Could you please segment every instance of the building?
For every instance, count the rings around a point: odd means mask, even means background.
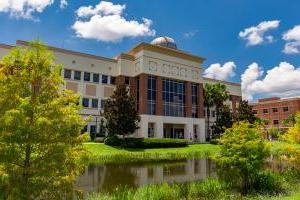
[[[56,63],[63,64],[64,68],[62,74],[66,82],[65,88],[80,93],[82,97],[81,101],[83,108],[81,112],[82,116],[88,116],[92,114],[93,118],[85,129],[89,132],[99,132],[100,111],[105,103],[105,99],[109,98],[117,84],[123,83],[127,84],[132,94],[136,96],[137,108],[141,117],[140,127],[135,134],[136,137],[152,137],[183,138],[204,143],[206,137],[204,100],[203,95],[203,85],[207,83],[214,83],[219,81],[202,77],[202,68],[203,58],[177,49],[177,46],[173,39],[168,37],[158,37],[150,43],[141,43],[124,53],[120,53],[116,58],[107,58],[68,50],[54,47],[49,47],[54,53]],[[241,96],[240,84],[225,82],[221,82],[226,85],[231,96],[229,103],[234,112],[236,109],[237,103]],[[0,45],[0,58],[8,53],[13,46],[7,45]],[[15,44],[21,46],[28,45],[27,42],[18,40]],[[212,109],[212,117],[215,113]]]
[[[256,117],[263,119],[265,119],[268,126],[268,127],[287,128],[283,123],[283,121],[289,117],[291,115],[293,115],[300,111],[300,97],[282,98],[277,97],[273,97],[271,98],[259,99],[257,103],[250,104],[253,106],[253,111]]]

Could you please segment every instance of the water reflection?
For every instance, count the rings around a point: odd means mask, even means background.
[[[149,163],[121,164],[89,166],[86,170],[83,175],[79,177],[75,187],[86,192],[108,192],[112,191],[119,186],[125,186],[135,188],[146,184],[167,182],[168,183],[180,183],[204,179],[208,177],[216,175],[216,167],[214,162],[209,159],[193,159],[179,162],[158,162],[149,164]]]

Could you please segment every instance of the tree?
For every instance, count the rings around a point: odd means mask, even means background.
[[[214,137],[215,136],[219,136],[224,133],[224,132],[227,128],[231,128],[233,124],[233,119],[232,112],[231,112],[229,107],[225,105],[223,105],[219,110],[219,118],[218,116],[215,123],[212,127]]]
[[[6,56],[0,62],[0,171],[1,183],[5,189],[5,195],[7,199],[42,199],[46,197],[49,199],[60,199],[68,194],[72,194],[73,190],[72,185],[81,167],[76,162],[83,152],[79,137],[84,122],[79,115],[78,96],[74,95],[71,91],[62,90],[63,82],[61,75],[61,66],[55,64],[53,54],[47,50],[46,46],[39,41],[33,41],[26,47],[16,47]]]
[[[140,117],[136,109],[136,104],[135,99],[129,92],[125,84],[120,84],[122,85],[117,85],[116,89],[111,97],[106,101],[103,115],[106,121],[106,126],[109,136],[116,135],[123,135],[123,139],[126,135],[133,134],[135,130],[139,128],[138,124],[140,120]]]
[[[284,124],[286,126],[294,126],[296,122],[295,117],[295,115],[293,114],[291,115],[290,115],[284,120],[283,120],[282,124]]]
[[[105,136],[106,132],[106,130],[105,123],[103,118],[101,118],[100,122],[99,133],[100,138],[101,137]]]
[[[254,185],[256,175],[262,170],[265,158],[269,155],[270,151],[268,146],[264,141],[256,126],[251,124],[248,122],[240,122],[233,125],[233,127],[226,130],[220,141],[221,145],[220,146],[221,149],[219,154],[215,158],[218,166],[220,178],[225,181],[237,186],[241,189],[243,193],[247,193],[250,188]]]
[[[239,106],[237,110],[236,116],[235,119],[237,121],[247,121],[252,124],[255,123],[256,119],[256,118],[252,110],[252,106],[250,106],[246,100],[242,100],[241,102],[240,100]]]
[[[300,144],[300,113],[297,113],[294,118],[295,122],[294,126],[288,129],[287,133],[282,136],[284,140],[290,143]]]
[[[205,84],[204,91],[204,104],[206,108],[207,124],[207,132],[206,130],[207,134],[207,141],[210,137],[210,110],[212,106],[213,108],[214,104],[214,98],[213,100],[214,89],[212,84]]]

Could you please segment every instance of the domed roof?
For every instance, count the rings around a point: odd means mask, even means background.
[[[153,40],[152,40],[151,44],[154,45],[166,47],[173,49],[177,49],[177,46],[174,39],[170,38],[171,37],[161,36],[163,37],[158,37]]]

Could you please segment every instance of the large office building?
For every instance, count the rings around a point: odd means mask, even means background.
[[[131,94],[135,96],[137,104],[136,107],[141,117],[140,128],[136,131],[135,136],[138,137],[183,138],[199,142],[204,142],[206,135],[206,123],[203,93],[204,84],[211,83],[221,82],[226,85],[230,96],[230,101],[227,102],[234,113],[241,97],[241,91],[240,84],[220,81],[215,80],[202,77],[203,68],[201,66],[204,60],[203,58],[177,49],[177,46],[173,39],[168,37],[158,37],[150,43],[141,43],[124,53],[121,53],[114,58],[107,58],[68,50],[54,47],[49,47],[54,53],[56,63],[63,64],[64,68],[62,74],[66,82],[65,88],[81,94],[81,98],[82,108],[81,112],[82,116],[94,116],[86,128],[88,132],[99,132],[99,122],[101,118],[101,110],[105,104],[105,100],[111,96],[117,84],[127,84],[130,89]],[[8,53],[13,46],[7,45],[0,45],[0,58]],[[24,46],[28,45],[27,42],[18,40],[15,45]],[[214,122],[215,112],[212,108],[211,119]]]
[[[282,122],[289,117],[289,116],[294,115],[298,112],[300,112],[300,97],[293,97],[285,98],[273,97],[271,98],[259,99],[258,102],[252,104],[252,108],[255,115],[255,116],[260,118],[266,120],[267,126],[270,127],[274,127],[284,129],[288,128],[289,127]]]

